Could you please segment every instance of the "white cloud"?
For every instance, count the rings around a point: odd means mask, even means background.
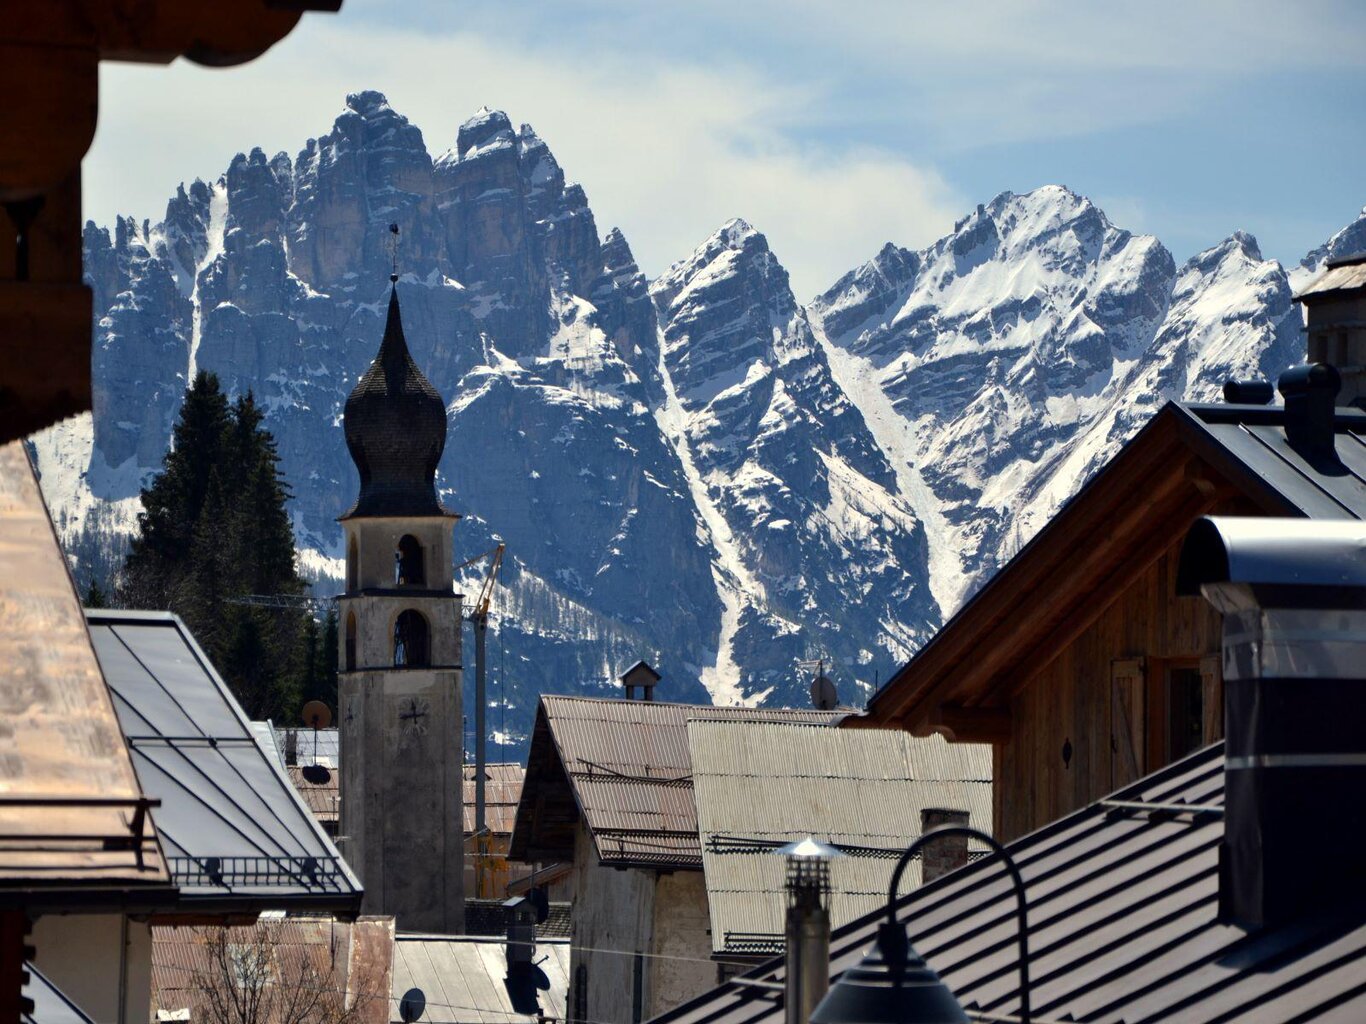
[[[251,65],[223,72],[178,63],[169,69],[103,66],[101,126],[85,168],[87,214],[104,223],[116,212],[156,218],[179,180],[220,175],[235,152],[255,146],[295,154],[308,136],[326,132],[349,91],[375,87],[421,128],[433,155],[452,145],[459,122],[483,103],[506,110],[515,121],[529,121],[548,142],[571,178],[585,185],[601,229],[621,225],[647,274],[683,257],[728,218],[740,215],[767,233],[800,298],[806,299],[891,239],[901,244],[926,244],[949,227],[954,216],[968,205],[933,170],[872,146],[825,148],[793,141],[785,131],[797,113],[818,103],[819,95],[805,86],[775,82],[744,67],[718,69],[627,54],[533,51],[516,43],[469,33],[436,36],[311,16],[283,43]]]

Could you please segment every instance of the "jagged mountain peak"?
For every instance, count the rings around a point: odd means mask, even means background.
[[[484,106],[462,124],[457,132],[456,156],[462,160],[475,158],[493,149],[513,146],[517,140],[517,135],[508,116],[505,112]]]
[[[363,90],[359,92],[348,94],[345,100],[346,109],[352,111],[365,117],[369,117],[388,112],[392,109],[385,95],[377,90]]]

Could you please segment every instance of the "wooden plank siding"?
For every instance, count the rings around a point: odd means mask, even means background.
[[[1158,768],[1151,747],[1145,695],[1151,679],[1147,669],[1164,661],[1191,659],[1197,664],[1219,651],[1221,618],[1203,599],[1175,597],[1175,576],[1183,529],[1173,529],[1172,542],[1149,568],[1118,592],[1098,617],[1039,670],[1022,681],[1010,701],[1011,738],[996,748],[995,819],[999,838],[1011,840],[1077,809]],[[1217,673],[1203,680],[1205,687],[1205,737],[1211,741],[1222,736],[1222,702]],[[1072,756],[1064,764],[1064,745]]]

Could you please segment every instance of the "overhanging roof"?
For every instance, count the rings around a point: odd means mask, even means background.
[[[1218,921],[1218,850],[1223,834],[1223,746],[1217,743],[1115,794],[1113,799],[1147,807],[1118,807],[1101,800],[1007,846],[1020,868],[1028,893],[1032,1007],[1036,1020],[1136,1024],[1175,1021],[1191,1024],[1255,1020],[1261,1023],[1366,1020],[1366,913],[1361,902],[1346,897],[1340,910],[1308,915],[1292,925],[1250,933]],[[898,918],[908,925],[912,943],[969,1010],[985,1015],[1015,1014],[1019,1008],[1014,894],[998,863],[989,857],[920,888],[899,903]],[[777,958],[741,977],[762,983],[729,982],[660,1017],[654,1024],[782,1024],[784,966]],[[871,945],[883,914],[876,912],[833,933],[829,969],[832,980],[854,964]]]
[[[179,911],[224,912],[287,908],[354,914],[359,910],[361,886],[272,757],[261,746],[239,705],[180,619],[168,612],[87,611],[91,635],[140,779],[147,793],[162,800],[155,817],[180,894]]]
[[[1235,497],[1260,514],[1318,519],[1366,519],[1366,412],[1339,407],[1336,417],[1336,460],[1305,457],[1286,440],[1283,407],[1166,403],[1136,435],[871,698],[866,715],[845,719],[845,726],[902,726],[991,731],[991,712],[1005,704],[1011,691],[1105,610],[1105,596],[1113,596],[1182,538],[1191,521]]]
[[[0,446],[0,653],[0,901],[14,899],[28,906],[109,900],[172,898],[169,874],[85,624],[76,592],[23,446],[18,442]]]
[[[922,832],[922,811],[932,808],[967,811],[971,826],[992,833],[992,749],[986,744],[951,744],[940,736],[914,737],[901,730],[846,731],[805,724],[693,720],[687,727],[714,955],[763,954],[781,950],[784,942],[785,859],[773,851],[785,844],[810,836],[844,851],[830,862],[830,923],[838,927],[884,904],[893,860]],[[908,886],[921,883],[921,862],[917,859],[908,870]]]
[[[686,729],[689,718],[833,723],[843,712],[719,707],[635,700],[542,696],[533,731],[524,786],[518,806],[509,858],[525,862],[573,860],[575,830],[582,817],[602,863],[618,866],[701,869],[701,858]]]

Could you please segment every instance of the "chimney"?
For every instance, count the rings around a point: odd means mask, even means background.
[[[620,681],[625,690],[626,700],[632,700],[637,699],[635,692],[638,688],[641,692],[639,699],[645,701],[653,701],[653,689],[662,677],[649,664],[642,660],[637,662],[620,677]]]
[[[1366,685],[1366,525],[1358,521],[1207,517],[1194,523],[1182,547],[1177,582],[1177,594],[1202,594],[1223,616],[1222,650],[1225,718],[1224,835],[1219,852],[1220,919],[1251,929],[1290,922],[1366,893],[1366,817],[1360,796],[1366,789],[1366,730],[1361,727],[1361,696]]]
[[[830,934],[829,901],[831,890],[829,868],[831,858],[842,856],[838,849],[808,838],[781,848],[777,852],[786,858],[786,892],[785,955],[786,959],[785,1024],[808,1024],[812,1013],[828,991]]]
[[[1308,459],[1336,459],[1335,442],[1335,413],[1336,397],[1341,387],[1341,377],[1334,367],[1321,362],[1289,369],[1279,377],[1278,387],[1284,399],[1286,436],[1291,445]]]
[[[532,962],[536,946],[536,909],[532,900],[525,897],[513,897],[502,904],[506,917],[506,961],[510,970],[517,964],[528,964]]]
[[[926,884],[950,872],[965,866],[968,862],[968,843],[966,835],[950,835],[938,839],[922,847],[922,884]],[[969,813],[963,810],[932,808],[923,808],[921,812],[921,835],[941,826],[950,825],[969,825]]]
[[[1294,298],[1305,308],[1307,343],[1307,361],[1333,365],[1342,377],[1341,404],[1366,407],[1366,252],[1327,261],[1325,271]]]
[[[298,745],[298,737],[297,730],[292,728],[285,729],[285,743],[284,756],[286,765],[295,767],[298,763],[297,749]]]
[[[1223,386],[1223,395],[1226,402],[1232,404],[1267,406],[1274,400],[1275,388],[1271,382],[1263,380],[1242,380],[1228,379]]]

